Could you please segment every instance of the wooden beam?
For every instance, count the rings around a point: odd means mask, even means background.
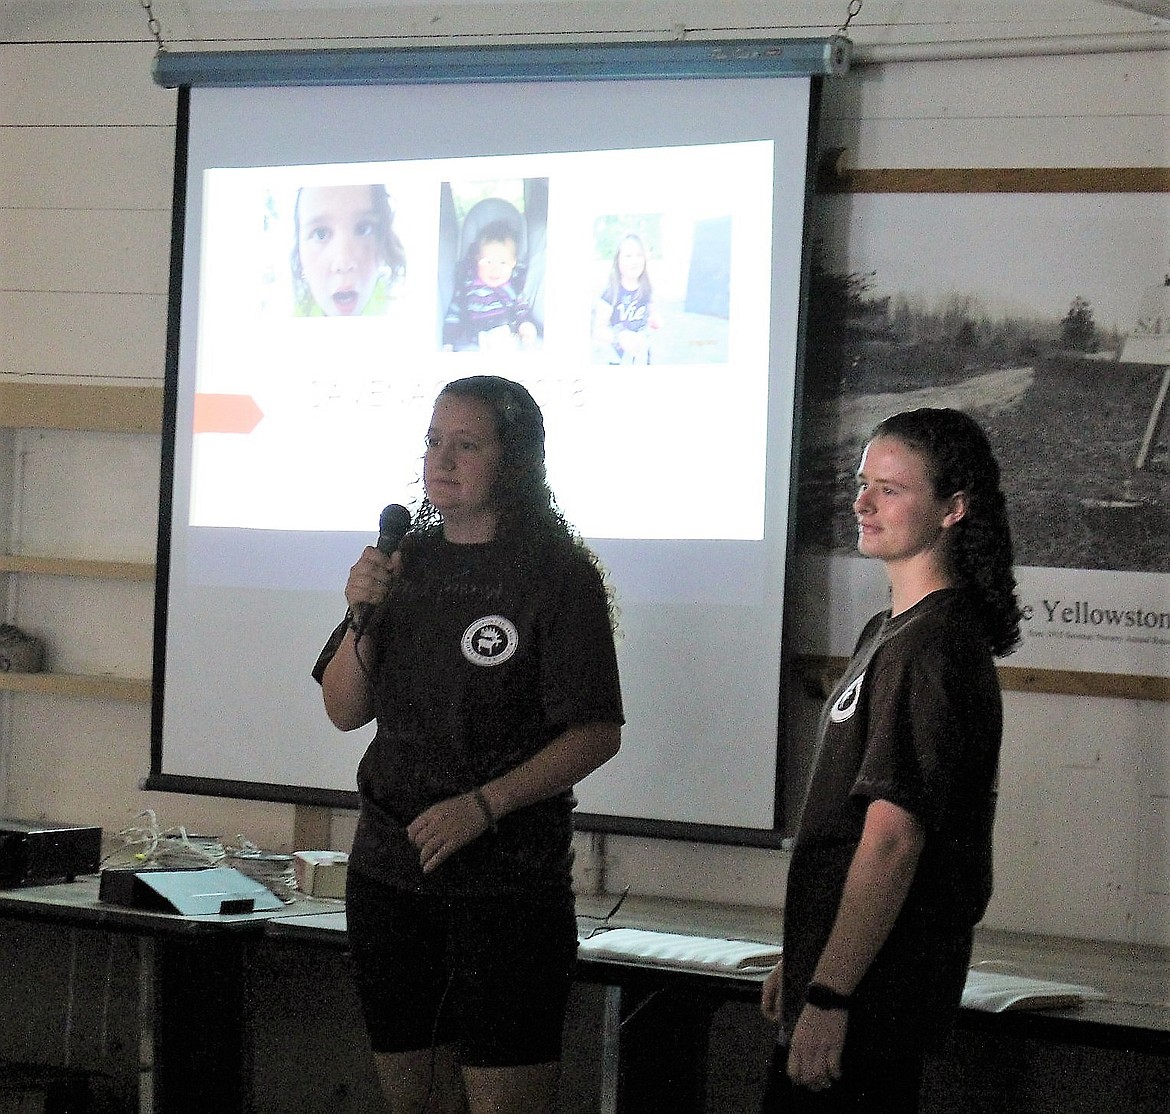
[[[35,575],[143,581],[155,581],[156,569],[154,563],[73,558],[29,556],[10,554],[0,554],[0,573],[22,573]]]
[[[294,808],[294,819],[293,842],[295,851],[324,850],[332,850],[332,811],[325,807],[298,804]]]
[[[846,166],[841,149],[833,149],[823,160],[817,180],[817,191],[824,194],[847,193],[1141,193],[1170,191],[1170,168],[1156,167],[1026,168],[939,168],[852,169]]]
[[[0,428],[81,430],[138,433],[161,433],[162,423],[163,389],[161,385],[135,386],[35,383],[4,381],[0,383]]]
[[[107,699],[134,703],[149,704],[151,700],[152,684],[150,680],[102,675],[75,675],[49,672],[31,673],[9,673],[0,673],[0,691],[47,695],[69,696],[87,699]]]
[[[1147,700],[1170,700],[1170,678],[1150,676],[1080,671],[1048,670],[1001,666],[998,670],[1002,687],[1007,690],[1031,692]]]

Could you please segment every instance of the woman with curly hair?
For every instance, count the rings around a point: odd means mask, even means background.
[[[523,386],[491,375],[450,382],[439,394],[426,436],[423,475],[425,498],[410,530],[391,557],[367,546],[348,577],[345,597],[369,622],[340,624],[316,664],[327,714],[338,728],[351,731],[376,719],[377,731],[357,771],[361,810],[347,878],[347,929],[359,994],[383,1089],[395,1114],[537,1114],[554,1110],[561,1036],[578,941],[570,874],[572,785],[617,753],[623,719],[608,596],[594,558],[559,512],[545,478],[543,418]]]
[[[782,1027],[764,1106],[767,1112],[848,1111],[916,1112],[925,1054],[946,1034],[956,1013],[970,960],[973,928],[986,909],[992,890],[992,838],[1003,708],[992,656],[1010,653],[1019,641],[1020,614],[1012,569],[1012,545],[997,464],[984,431],[967,415],[950,409],[919,409],[898,414],[878,424],[862,456],[854,505],[860,554],[883,562],[890,586],[890,607],[867,622],[845,673],[822,711],[817,754],[793,849],[784,908],[784,959],[766,980],[761,1008]]]

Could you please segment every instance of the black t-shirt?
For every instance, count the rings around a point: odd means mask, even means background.
[[[500,818],[497,832],[484,834],[425,877],[418,866],[418,850],[406,840],[405,827],[428,806],[486,783],[535,755],[569,726],[591,722],[623,723],[615,652],[605,593],[599,574],[581,552],[553,542],[522,560],[507,544],[457,545],[435,537],[421,539],[386,602],[376,610],[364,636],[373,650],[377,731],[357,770],[362,810],[350,860],[351,867],[395,886],[436,893],[486,893],[569,883],[572,795],[567,791]],[[323,652],[314,673],[319,679],[344,631],[341,626]]]
[[[895,619],[883,612],[867,622],[847,670],[822,711],[817,755],[790,864],[785,906],[784,1027],[790,1034],[803,1004],[804,993],[830,933],[870,801],[885,799],[912,813],[923,825],[927,837],[907,899],[888,939],[859,986],[850,1021],[850,1040],[869,1040],[908,1052],[944,1035],[958,1003],[970,958],[971,930],[988,905],[992,883],[992,836],[1002,724],[1001,696],[992,658],[976,616],[959,590],[934,592]]]

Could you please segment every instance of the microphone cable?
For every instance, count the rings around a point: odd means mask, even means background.
[[[431,1032],[429,1070],[427,1089],[422,1102],[418,1109],[418,1114],[425,1114],[432,1098],[437,1084],[437,1066],[439,1029],[444,1008],[458,972],[454,961],[449,958],[450,966],[445,985],[437,1006]],[[448,900],[447,905],[448,922],[447,927],[447,955],[452,958],[455,953],[455,938],[452,907]],[[461,1076],[457,1074],[456,1081],[461,1088],[463,1086]]]
[[[437,1008],[431,1034],[427,1089],[418,1110],[418,1114],[425,1114],[433,1097],[437,1081],[438,1033],[444,1005],[454,982],[456,972],[452,969],[449,974]],[[457,1085],[462,1086],[461,1079],[456,1075]]]

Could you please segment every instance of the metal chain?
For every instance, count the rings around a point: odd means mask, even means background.
[[[850,0],[847,9],[847,17],[837,34],[844,34],[853,18],[860,13],[863,5],[863,0]]]
[[[152,0],[138,0],[147,17],[147,24],[148,30],[155,40],[159,53],[165,52],[166,48],[162,38],[162,30],[160,21],[154,14],[152,6]]]

